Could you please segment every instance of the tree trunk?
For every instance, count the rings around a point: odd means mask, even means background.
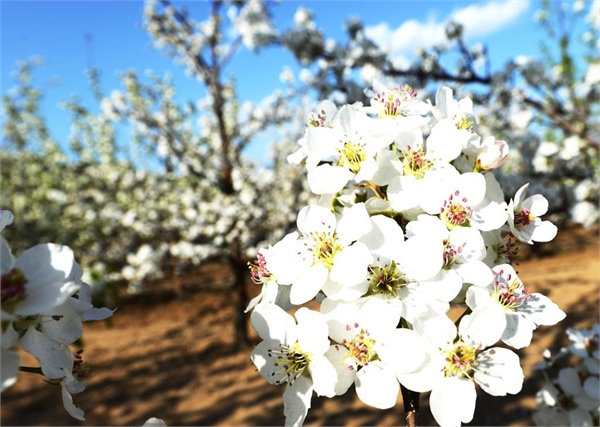
[[[234,254],[229,256],[229,262],[235,278],[232,291],[234,300],[233,305],[233,320],[235,347],[239,349],[249,346],[250,342],[247,325],[245,310],[248,302],[248,297],[245,284],[248,273],[249,275],[247,264],[244,260]]]

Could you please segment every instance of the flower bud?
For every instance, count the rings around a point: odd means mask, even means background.
[[[483,142],[479,149],[478,149],[476,161],[474,169],[475,172],[487,171],[495,169],[501,166],[505,162],[508,157],[508,152],[509,148],[507,142],[502,140],[497,140],[493,137],[488,137]]]

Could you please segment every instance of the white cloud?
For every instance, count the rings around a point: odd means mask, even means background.
[[[398,61],[405,60],[406,56],[411,56],[419,49],[437,44],[446,40],[445,33],[446,24],[451,20],[464,24],[464,37],[467,41],[477,38],[481,38],[498,31],[511,23],[527,10],[530,4],[529,0],[519,1],[490,1],[486,3],[475,3],[455,11],[444,20],[440,21],[432,17],[425,22],[409,20],[393,30],[386,22],[371,26],[366,26],[365,33],[386,52]]]

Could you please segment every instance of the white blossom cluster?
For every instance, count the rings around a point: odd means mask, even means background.
[[[554,355],[548,349],[544,353],[544,360],[533,369],[542,370],[547,384],[536,394],[537,412],[532,416],[535,424],[541,426],[591,426],[598,425],[600,421],[600,383],[599,379],[600,369],[600,324],[595,324],[590,330],[568,328],[567,333],[571,343],[568,347],[564,347]]]
[[[517,350],[529,346],[533,331],[541,325],[553,325],[565,317],[564,312],[544,295],[527,290],[512,266],[516,240],[529,244],[551,241],[558,228],[540,217],[548,211],[548,202],[542,195],[527,196],[528,184],[523,185],[508,202],[492,171],[502,165],[509,155],[506,141],[479,137],[470,99],[455,100],[449,87],[439,89],[434,104],[420,100],[415,90],[405,85],[390,89],[376,82],[368,106],[357,103],[337,108],[331,101],[323,101],[309,118],[304,136],[289,161],[306,165],[308,184],[320,200],[299,210],[296,229],[271,247],[263,248],[250,266],[253,282],[263,285],[261,293],[250,302],[252,325],[262,339],[250,356],[262,376],[271,384],[286,384],[283,401],[286,425],[302,425],[310,407],[312,393],[329,398],[346,393],[352,385],[363,403],[383,409],[394,407],[402,387],[415,392],[429,392],[432,415],[441,426],[455,426],[472,421],[476,400],[476,384],[494,397],[520,392],[524,378],[517,353],[496,345],[499,341]],[[455,323],[447,314],[452,304],[466,309]],[[295,311],[295,319],[286,310],[316,300],[318,310],[304,306]]]
[[[89,370],[88,364],[82,360],[82,348],[74,353],[69,346],[82,337],[83,330],[82,321],[102,320],[111,316],[114,311],[107,308],[95,308],[91,303],[91,287],[81,280],[83,272],[75,260],[72,250],[67,246],[52,244],[37,244],[15,257],[4,238],[0,235],[1,311],[1,392],[15,383],[20,369],[42,374],[48,383],[60,386],[65,409],[74,418],[84,421],[84,412],[75,406],[71,395],[82,392],[85,388],[85,379]],[[35,357],[40,364],[40,368],[20,368],[21,356],[10,349],[18,343],[21,349]],[[0,231],[13,222],[14,216],[10,211],[2,210],[0,214]]]

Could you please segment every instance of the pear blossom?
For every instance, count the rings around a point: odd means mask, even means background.
[[[493,137],[488,137],[482,143],[477,152],[474,171],[478,172],[483,171],[489,171],[500,167],[508,158],[509,147],[505,140],[497,140]]]
[[[578,373],[575,368],[567,367],[559,371],[558,377],[555,383],[546,385],[536,395],[536,402],[538,406],[538,410],[534,415],[533,420],[538,425],[573,426],[595,426],[592,414],[598,414],[598,400],[596,396],[590,397],[585,391]]]
[[[284,396],[284,414],[286,418],[286,425],[302,425],[309,408],[313,389],[320,396],[334,397],[337,378],[336,370],[324,354],[329,348],[328,327],[322,314],[303,307],[297,310],[295,314],[298,324],[293,317],[274,304],[261,304],[256,306],[251,316],[252,325],[263,340],[253,350],[251,358],[261,374],[271,384],[287,384]]]
[[[423,189],[431,197],[424,198],[421,205],[426,212],[431,215],[437,215],[444,220],[449,230],[458,226],[473,227],[483,231],[487,231],[500,228],[506,222],[507,216],[505,206],[486,197],[486,179],[481,173],[470,173],[455,175],[444,182],[436,183],[428,182],[428,187]]]
[[[245,311],[247,312],[260,303],[275,303],[285,308],[289,308],[290,286],[279,286],[279,284],[290,285],[302,272],[305,265],[302,259],[289,257],[290,253],[298,252],[302,250],[303,246],[302,242],[298,240],[298,232],[293,232],[288,234],[280,241],[273,246],[268,248],[263,248],[258,251],[256,260],[252,263],[248,263],[251,271],[251,278],[254,283],[262,286],[261,293],[250,301]]]
[[[304,246],[301,251],[289,252],[289,257],[281,260],[281,271],[290,265],[302,264],[303,272],[291,283],[290,299],[293,304],[301,304],[315,297],[319,291],[332,282],[344,286],[352,286],[362,281],[367,273],[367,267],[373,259],[364,243],[355,241],[371,229],[371,223],[364,204],[359,203],[350,208],[338,221],[332,211],[317,205],[311,205],[304,208],[299,212],[297,223],[301,235],[300,240]]]
[[[511,199],[508,208],[508,224],[513,235],[521,241],[532,245],[534,241],[541,242],[547,242],[553,239],[557,233],[557,227],[549,221],[541,221],[540,216],[546,213],[548,209],[548,200],[543,196],[538,194],[525,198],[530,184],[525,184],[516,193],[514,199]]]
[[[405,85],[389,89],[376,79],[373,83],[372,95],[370,101],[370,107],[365,107],[366,113],[375,114],[378,118],[387,117],[391,118],[404,117],[414,115],[423,115],[427,113],[429,109],[428,105],[422,101],[417,99],[417,91],[409,86]]]
[[[458,328],[445,316],[431,317],[415,324],[415,329],[427,342],[429,355],[428,362],[415,372],[403,375],[402,383],[405,387],[418,392],[431,390],[430,403],[432,414],[440,426],[454,426],[470,422],[473,416],[476,400],[475,382],[489,394],[496,396],[518,393],[522,387],[524,377],[519,361],[519,357],[512,351],[498,347],[488,348],[498,340],[506,323],[497,322],[496,312],[502,309],[498,307],[490,306],[463,317]]]
[[[344,394],[354,382],[358,398],[369,405],[383,410],[395,406],[400,388],[396,374],[415,371],[425,361],[425,351],[420,338],[414,331],[407,329],[395,329],[400,319],[399,314],[385,298],[373,297],[351,302],[333,301],[327,298],[322,301],[321,311],[326,317],[330,336],[336,343],[331,346],[326,355],[336,369],[339,378],[335,387],[336,395]],[[409,352],[399,350],[411,348]]]
[[[53,244],[39,244],[25,251],[15,258],[4,238],[0,235],[0,240],[2,295],[2,311],[19,316],[25,316],[41,314],[64,302],[79,289],[79,285],[69,278],[74,265],[74,256],[72,250],[66,246]]]
[[[528,346],[532,338],[532,333],[539,325],[554,325],[567,316],[557,305],[544,295],[537,293],[530,293],[524,286],[511,265],[503,264],[493,267],[494,281],[487,288],[471,287],[467,292],[467,305],[473,310],[490,305],[496,305],[502,307],[504,313],[500,313],[506,326],[501,338],[503,342],[517,349]]]

